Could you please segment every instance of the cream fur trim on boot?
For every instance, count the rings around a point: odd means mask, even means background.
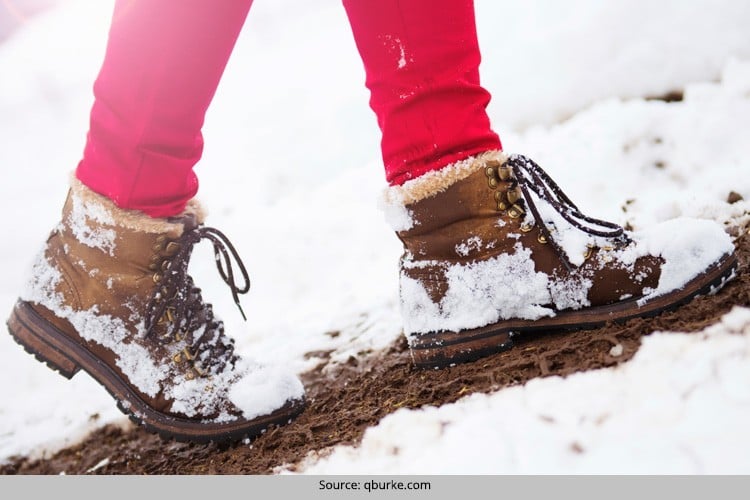
[[[503,163],[507,160],[507,154],[499,150],[491,150],[448,165],[438,170],[428,172],[417,178],[408,181],[401,185],[391,186],[385,190],[381,207],[385,214],[387,222],[391,225],[394,231],[404,231],[412,228],[414,224],[407,206],[417,202],[434,196],[444,191],[452,185],[466,178],[478,170],[484,168],[487,162],[494,160]]]
[[[148,233],[163,233],[172,232],[181,235],[183,228],[183,224],[170,222],[169,218],[153,218],[138,210],[122,209],[108,198],[93,191],[76,178],[73,173],[70,182],[71,192],[87,209],[87,214],[98,214],[101,219],[100,222],[111,225],[123,227],[131,230]],[[199,224],[204,222],[206,215],[205,209],[197,199],[193,198],[188,203],[184,211],[176,217],[193,214]]]

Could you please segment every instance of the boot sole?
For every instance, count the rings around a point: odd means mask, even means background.
[[[441,368],[455,364],[473,361],[483,357],[510,349],[513,345],[513,337],[517,334],[582,330],[600,327],[609,322],[623,322],[634,318],[655,316],[665,311],[674,309],[688,302],[697,296],[716,292],[737,273],[738,263],[735,255],[731,254],[724,257],[681,288],[668,294],[657,297],[641,305],[637,304],[641,298],[633,298],[613,304],[580,310],[560,311],[555,316],[533,320],[506,320],[479,328],[456,332],[452,331],[432,332],[410,338],[410,350],[414,364],[420,368]]]
[[[305,404],[304,399],[290,401],[272,413],[252,420],[221,423],[202,422],[179,418],[159,412],[148,405],[121,378],[117,373],[82,346],[39,315],[28,302],[18,301],[7,323],[8,329],[14,340],[38,360],[63,376],[70,379],[82,369],[104,387],[117,402],[117,407],[134,422],[149,432],[157,434],[165,438],[179,441],[203,443],[211,442],[222,443],[254,437],[264,432],[269,426],[286,424],[303,411]]]

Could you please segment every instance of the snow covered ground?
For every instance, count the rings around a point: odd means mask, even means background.
[[[254,290],[242,301],[250,321],[242,322],[214,270],[209,248],[199,249],[193,258],[194,275],[225,320],[242,352],[304,371],[315,362],[303,358],[309,350],[335,349],[337,358],[390,344],[399,334],[396,262],[401,249],[376,205],[384,183],[379,160],[377,127],[368,107],[363,72],[339,1],[257,0],[206,122],[206,155],[197,170],[202,182],[201,196],[211,211],[210,223],[226,232],[241,252],[251,274]],[[593,0],[520,2],[476,0],[485,85],[495,94],[489,111],[508,151],[524,153],[538,161],[586,212],[640,228],[685,214],[733,225],[745,223],[749,202],[725,203],[731,189],[750,201],[750,4],[743,0],[644,1],[597,2]],[[700,335],[656,335],[646,339],[635,360],[619,368],[535,381],[491,395],[476,395],[444,407],[395,413],[367,432],[361,449],[340,448],[321,460],[311,456],[307,472],[442,472],[483,473],[528,472],[750,472],[746,423],[750,413],[750,311],[738,309]],[[59,214],[69,171],[75,167],[83,145],[93,80],[103,53],[111,0],[67,0],[54,10],[33,19],[0,47],[0,206],[6,215],[0,254],[0,312],[11,310],[32,258]],[[105,391],[84,375],[69,382],[29,357],[5,335],[0,335],[0,460],[19,453],[45,453],[71,443],[96,426],[124,420]],[[685,101],[670,104],[641,98],[685,88]],[[333,329],[343,332],[336,338],[323,334]]]
[[[750,469],[750,434],[743,431],[750,409],[750,309],[738,308],[701,334],[655,334],[647,338],[633,360],[616,368],[575,374],[565,379],[558,377],[531,380],[524,386],[508,388],[492,395],[474,394],[454,404],[413,411],[400,410],[382,419],[379,425],[367,430],[360,448],[338,447],[329,457],[317,462],[311,456],[307,474],[495,474],[499,473],[534,474],[582,473],[595,474],[747,474]]]

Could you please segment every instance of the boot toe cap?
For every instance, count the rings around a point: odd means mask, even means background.
[[[648,293],[652,296],[658,296],[680,289],[706,271],[712,265],[734,254],[734,246],[730,236],[714,221],[685,218],[676,218],[656,225],[634,235],[635,245],[629,254],[623,256],[623,260],[634,259],[649,255],[659,257],[663,260],[658,284]]]
[[[229,401],[242,413],[242,418],[250,420],[262,415],[270,414],[291,401],[300,401],[304,399],[305,392],[302,383],[295,375],[280,367],[268,365],[261,365],[248,361],[239,361],[246,366],[244,374],[233,383],[228,392]]]

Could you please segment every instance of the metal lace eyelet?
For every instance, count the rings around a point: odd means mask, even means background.
[[[158,273],[154,273],[152,277],[152,281],[157,284],[161,281],[162,276]]]
[[[548,242],[547,238],[542,234],[540,233],[537,238],[537,241],[542,244],[547,244]]]
[[[492,189],[496,189],[498,186],[498,180],[496,176],[495,170],[491,166],[487,166],[485,170],[485,173],[488,179],[488,186]]]
[[[195,375],[192,370],[190,370],[185,373],[185,379],[188,380],[193,380],[195,377]]]
[[[174,242],[169,242],[166,247],[165,250],[166,254],[171,256],[177,253],[181,247],[180,243]]]
[[[515,188],[507,191],[506,195],[509,202],[509,203],[514,204],[520,199],[522,198],[522,192],[520,187],[516,186]]]
[[[513,174],[511,168],[508,166],[504,165],[498,168],[498,176],[501,180],[506,181],[507,181],[513,178]]]
[[[503,211],[507,210],[510,205],[507,202],[505,198],[505,193],[502,191],[498,191],[494,193],[494,198],[497,203],[497,211]]]
[[[534,227],[534,224],[530,223],[525,223],[520,226],[520,228],[521,232],[526,233],[530,232]]]
[[[524,212],[524,211],[519,205],[515,204],[509,209],[508,215],[512,218],[519,218]]]
[[[172,356],[173,363],[174,362],[178,364],[182,363],[183,359],[182,354],[182,352],[179,352]]]
[[[585,260],[589,259],[593,253],[594,246],[588,243],[587,248],[583,255],[584,259]]]

